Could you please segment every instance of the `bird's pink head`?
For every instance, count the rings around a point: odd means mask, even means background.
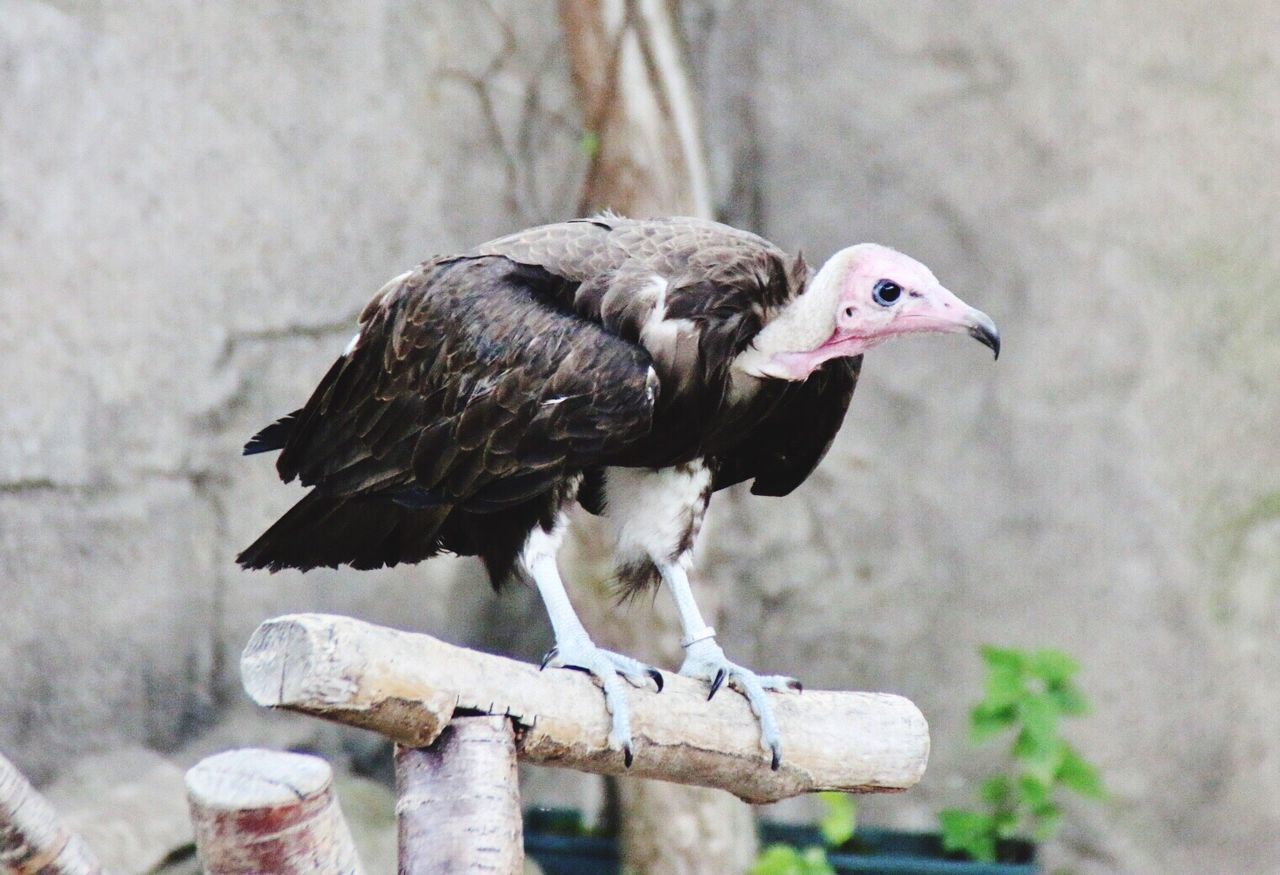
[[[857,355],[893,337],[924,332],[967,333],[999,355],[1000,341],[996,325],[986,314],[970,306],[940,284],[931,271],[921,263],[891,248],[874,244],[861,244],[839,251],[827,261],[805,290],[759,334],[744,369],[755,375],[795,380],[804,378],[827,359]]]

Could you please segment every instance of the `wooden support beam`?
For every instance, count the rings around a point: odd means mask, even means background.
[[[68,830],[45,798],[40,795],[8,759],[0,754],[0,872],[16,875],[100,875],[105,871],[79,837]]]
[[[457,714],[504,714],[515,720],[517,753],[526,762],[604,774],[623,774],[724,789],[749,802],[769,802],[812,791],[889,792],[911,788],[924,773],[929,747],[928,727],[918,709],[905,698],[888,694],[815,691],[773,695],[783,743],[781,770],[773,773],[758,741],[758,726],[744,698],[727,689],[708,702],[706,685],[668,673],[664,692],[629,689],[635,757],[631,770],[624,768],[622,753],[607,748],[608,718],[600,691],[585,673],[556,669],[540,671],[537,666],[450,645],[426,635],[403,632],[340,616],[297,614],[266,621],[255,631],[241,659],[242,680],[249,695],[260,705],[291,710],[377,731],[409,747],[426,747]]]
[[[314,756],[255,749],[240,749],[209,756],[187,771],[186,783],[199,856],[207,875],[244,875],[268,872],[278,875],[356,875],[363,872],[350,833],[332,789],[332,770],[326,761]]]
[[[521,814],[513,722],[504,716],[455,717],[429,748],[396,747],[395,758],[400,875],[429,875],[435,873],[490,875],[521,875],[524,860]]]

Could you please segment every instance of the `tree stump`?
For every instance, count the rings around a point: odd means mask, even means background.
[[[284,875],[362,875],[363,871],[332,787],[332,771],[325,761],[315,756],[251,749],[235,750],[207,757],[187,772],[186,781],[199,854],[205,871],[211,875],[249,875],[254,872]]]

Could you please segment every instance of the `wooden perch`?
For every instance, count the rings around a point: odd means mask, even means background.
[[[456,717],[431,747],[422,749],[396,746],[395,759],[400,874],[411,875],[439,872],[496,875],[521,875],[524,859],[516,752],[511,719],[504,716]]]
[[[187,772],[186,780],[197,845],[204,871],[213,875],[269,872],[278,875],[357,875],[362,872],[350,832],[332,789],[332,771],[325,761],[315,756],[243,748],[207,757]]]
[[[68,830],[44,797],[40,795],[8,759],[0,754],[0,872],[16,875],[100,875],[104,870],[79,837]]]
[[[403,632],[339,616],[300,613],[269,620],[254,631],[240,662],[246,692],[260,705],[286,709],[374,730],[408,747],[428,747],[456,714],[504,714],[515,720],[518,755],[527,762],[604,774],[629,775],[724,789],[749,802],[769,802],[812,791],[877,792],[907,790],[923,776],[929,749],[927,724],[918,709],[905,698],[887,694],[814,691],[773,697],[783,745],[781,770],[770,771],[768,755],[759,748],[759,727],[744,698],[728,689],[708,702],[706,685],[668,673],[664,692],[629,689],[635,757],[632,769],[625,769],[621,752],[607,749],[608,718],[600,691],[586,674],[558,669],[539,671],[537,666],[450,645],[425,635]]]

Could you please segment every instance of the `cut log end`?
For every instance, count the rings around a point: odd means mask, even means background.
[[[358,873],[362,871],[350,833],[332,790],[332,771],[327,763],[314,756],[252,749],[230,751],[206,758],[187,772],[186,781],[197,846],[205,871],[214,875],[253,872],[271,872],[283,875],[323,872]]]
[[[187,772],[186,783],[190,797],[206,808],[217,810],[239,810],[247,808],[265,808],[293,804],[324,792],[331,782],[331,769],[323,760],[312,756],[255,749],[242,749],[209,756]]]

